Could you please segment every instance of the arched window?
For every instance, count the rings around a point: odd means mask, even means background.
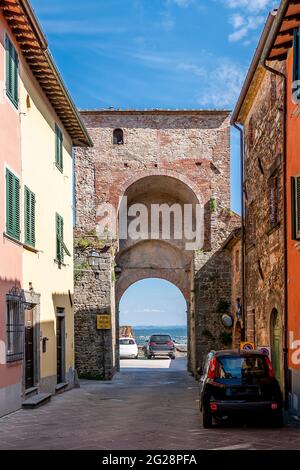
[[[114,145],[120,145],[124,144],[124,134],[122,129],[115,129],[113,133],[113,141]]]

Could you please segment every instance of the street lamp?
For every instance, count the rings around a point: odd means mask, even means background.
[[[93,251],[88,254],[88,261],[89,265],[93,270],[97,270],[99,269],[100,259],[100,254],[95,251]]]

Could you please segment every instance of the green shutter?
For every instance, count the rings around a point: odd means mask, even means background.
[[[26,186],[25,188],[24,195],[25,203],[24,212],[25,212],[24,216],[25,230],[25,243],[34,247],[35,245],[35,207],[36,201],[34,193],[30,191]]]
[[[5,40],[6,46],[6,93],[7,95],[15,106],[18,107],[18,55],[16,50],[7,35],[6,36]]]
[[[294,31],[293,55],[294,59],[293,72],[293,92],[299,92],[297,97],[299,100],[300,96],[300,84],[296,83],[296,82],[300,80],[300,28],[295,28]]]
[[[55,128],[55,162],[58,169],[62,172],[63,172],[63,136],[61,131],[58,125],[56,123]]]
[[[11,236],[20,241],[20,182],[18,178],[11,172],[7,168],[6,173],[6,233]]]
[[[63,237],[64,235],[64,227],[63,218],[58,214],[56,214],[56,257],[59,262],[63,262],[64,260]]]

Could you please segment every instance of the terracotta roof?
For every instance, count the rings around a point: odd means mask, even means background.
[[[79,110],[80,114],[84,115],[85,114],[125,114],[123,115],[130,114],[134,115],[137,114],[187,114],[224,114],[228,115],[232,112],[230,110],[222,109],[215,109],[211,110],[207,109],[140,109],[142,110],[134,109],[123,109],[125,110],[119,109],[109,108],[107,109],[99,109],[83,110]]]
[[[294,29],[300,26],[300,0],[282,0],[277,13],[276,19],[274,22],[264,49],[264,56],[265,60],[286,60],[288,51],[293,45],[293,33]]]
[[[48,44],[40,25],[28,0],[0,0],[0,8],[15,38],[18,43],[23,55],[31,70],[70,136],[74,145],[83,147],[92,146],[92,142],[83,122],[65,86],[48,48]]]

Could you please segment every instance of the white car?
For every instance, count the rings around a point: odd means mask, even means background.
[[[132,358],[137,359],[138,357],[138,347],[134,338],[128,337],[123,337],[119,339],[120,353],[120,358],[123,359],[127,359]]]

